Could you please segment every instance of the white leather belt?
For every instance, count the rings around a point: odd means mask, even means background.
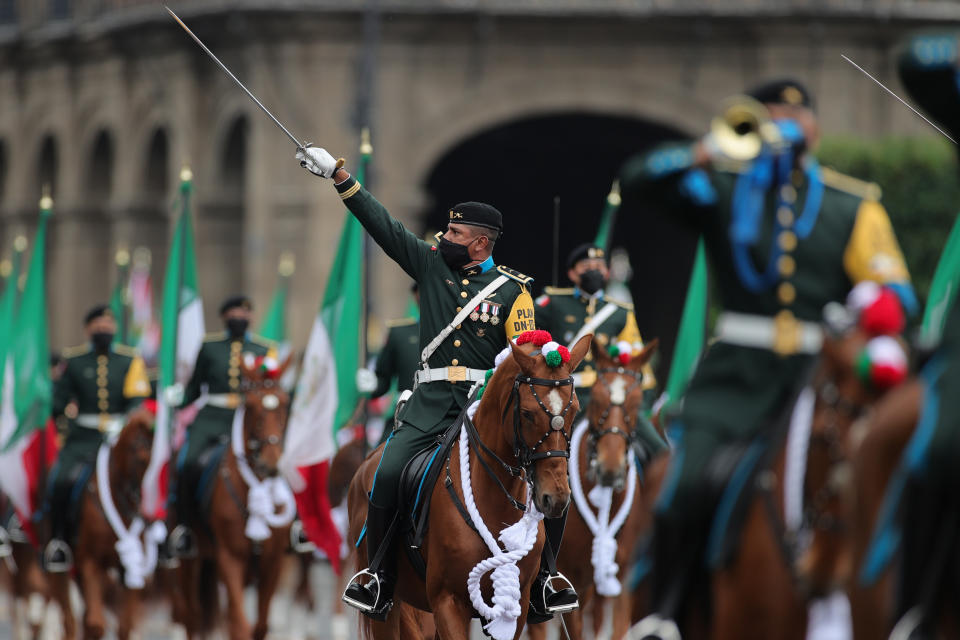
[[[722,312],[718,318],[715,329],[717,340],[728,344],[770,350],[782,355],[802,354],[817,354],[822,346],[822,327],[817,323],[799,320],[788,311],[782,311],[773,317],[733,312]]]
[[[208,394],[207,397],[206,404],[215,407],[229,409],[236,409],[240,404],[240,394],[236,393],[219,393],[215,394]]]
[[[440,381],[446,381],[451,383],[468,381],[471,382],[485,382],[486,370],[474,369],[461,366],[451,366],[438,368],[420,369],[416,371],[415,379],[418,384]]]
[[[124,427],[124,414],[79,414],[75,419],[75,424],[85,428],[96,429],[102,432],[117,433]]]

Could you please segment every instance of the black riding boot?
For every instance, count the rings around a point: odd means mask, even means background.
[[[48,573],[64,573],[70,571],[73,566],[73,556],[72,551],[67,541],[67,515],[69,507],[68,501],[62,497],[70,489],[59,486],[54,486],[48,495],[44,510],[48,515],[51,525],[51,536],[44,548],[42,555],[42,566]]]
[[[944,576],[944,565],[948,565],[952,556],[949,548],[957,534],[957,514],[950,502],[941,499],[942,494],[914,480],[908,484],[903,496],[901,529],[903,533],[903,551],[898,574],[896,617],[896,624],[890,636],[891,640],[924,640],[934,637],[933,621],[937,618],[937,607]]]
[[[384,621],[393,605],[393,593],[396,580],[396,554],[392,544],[393,531],[396,518],[396,509],[392,507],[379,507],[369,501],[365,532],[369,567],[355,574],[342,595],[342,600],[373,620]],[[370,579],[364,584],[358,582],[363,575]]]
[[[527,620],[531,623],[537,623],[552,619],[554,615],[569,612],[579,607],[578,597],[571,584],[556,568],[556,562],[565,526],[566,512],[560,518],[543,518],[546,541],[541,557],[541,568],[531,587],[530,608]]]

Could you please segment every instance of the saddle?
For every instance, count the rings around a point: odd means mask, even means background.
[[[93,471],[93,465],[79,462],[69,468],[61,470],[62,474],[54,486],[45,509],[53,524],[53,536],[60,536],[70,544],[75,538],[78,530],[83,496]]]

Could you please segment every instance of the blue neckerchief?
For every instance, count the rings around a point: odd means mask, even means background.
[[[485,273],[496,266],[495,265],[492,255],[485,260],[483,262],[476,266],[480,268],[481,273]]]
[[[603,288],[594,293],[592,296],[582,291],[579,287],[575,286],[574,289],[574,297],[579,299],[580,298],[584,298],[588,299],[592,297],[598,300],[602,300],[603,298],[604,292]]]

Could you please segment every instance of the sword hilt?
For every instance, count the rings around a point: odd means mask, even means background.
[[[341,157],[337,159],[336,164],[336,169],[340,169],[344,167],[345,163],[345,158]]]

